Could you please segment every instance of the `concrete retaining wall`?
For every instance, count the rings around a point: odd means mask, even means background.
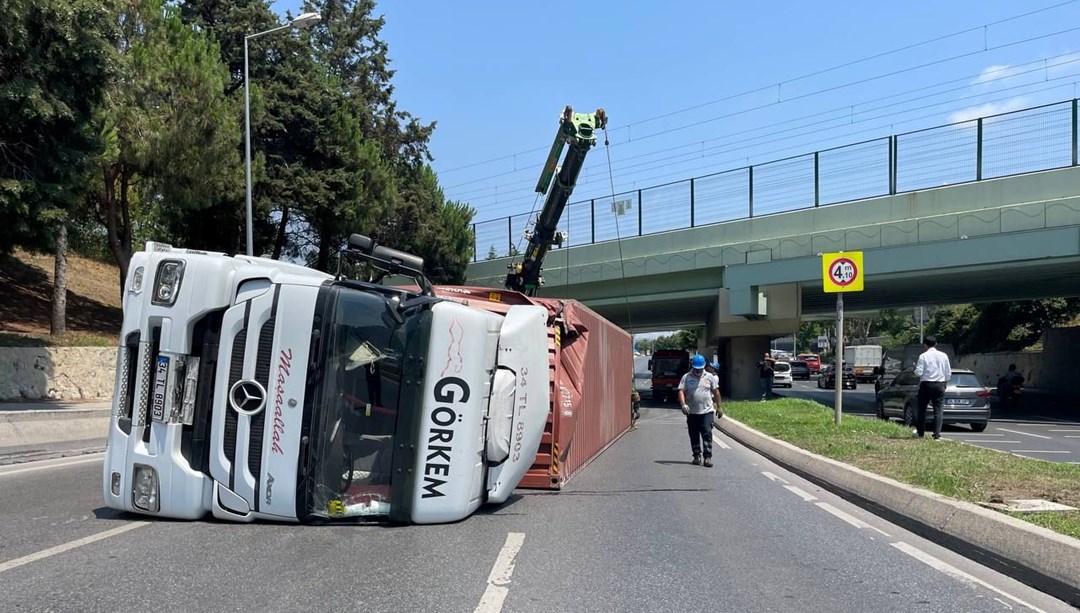
[[[40,348],[36,347],[0,347],[0,400],[79,399],[94,399],[111,398],[113,391],[117,348],[81,347]]]
[[[958,357],[956,367],[973,370],[984,384],[991,387],[996,386],[997,378],[1007,372],[1009,364],[1016,364],[1019,371],[1025,378],[1025,385],[1056,393],[1067,393],[1080,377],[1080,361],[1075,358],[1076,348],[1080,347],[1080,327],[1054,328],[1047,330],[1044,336],[1043,352],[1004,352],[973,354]]]

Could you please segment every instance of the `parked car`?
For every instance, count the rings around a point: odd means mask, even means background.
[[[874,370],[876,376],[875,383],[875,392],[888,387],[896,376],[903,371],[913,369],[919,357],[925,350],[924,346],[917,344],[888,348],[882,356],[880,366]],[[935,348],[945,353],[951,362],[955,362],[955,354],[951,345],[942,343],[938,343]]]
[[[983,432],[989,423],[991,412],[990,400],[991,393],[979,380],[975,373],[969,370],[953,370],[951,378],[947,385],[943,401],[943,424],[968,424],[974,432]],[[900,418],[905,425],[914,427],[916,420],[916,412],[919,378],[912,370],[904,370],[891,380],[889,385],[877,392],[876,400],[877,416],[882,419]],[[933,411],[928,408],[926,417],[927,423],[932,423]]]
[[[791,371],[791,376],[793,380],[809,380],[811,377],[811,371],[807,362],[805,361],[790,361]]]
[[[793,384],[792,379],[792,370],[789,362],[779,361],[774,363],[773,368],[774,373],[772,387],[784,387],[791,388]]]
[[[820,373],[822,365],[819,354],[807,353],[805,354],[799,354],[797,357],[798,360],[806,362],[812,374]]]
[[[825,389],[835,389],[835,368],[831,365],[827,365],[822,367],[821,375],[818,379],[817,384],[818,388]],[[855,390],[857,387],[857,379],[853,368],[845,365],[842,378],[842,388]]]

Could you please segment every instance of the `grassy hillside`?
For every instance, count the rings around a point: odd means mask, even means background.
[[[85,345],[115,345],[122,321],[118,270],[116,266],[73,255],[68,258],[67,336],[60,338],[49,337],[54,260],[52,255],[17,251],[11,256],[0,256],[0,346]]]

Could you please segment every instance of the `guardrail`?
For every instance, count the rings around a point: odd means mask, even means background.
[[[880,138],[569,204],[565,209],[559,226],[569,235],[564,248],[836,204],[876,197],[1078,165],[1078,100],[1074,99]],[[516,239],[535,221],[531,212],[474,223],[474,261],[517,255]]]

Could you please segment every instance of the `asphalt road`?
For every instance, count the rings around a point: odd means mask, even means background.
[[[999,410],[995,401],[991,420],[987,429],[981,433],[972,432],[966,425],[943,426],[942,437],[1046,461],[1080,464],[1080,414],[1049,402],[1041,404],[1024,398],[1030,404],[1018,410],[1005,412]],[[875,415],[875,398],[873,384],[860,383],[857,390],[844,390],[843,413]],[[834,399],[834,390],[817,389],[816,380],[796,381],[790,390],[781,388],[775,391],[780,395],[813,399],[832,408]]]
[[[547,613],[551,611],[912,612],[1076,611],[1071,607],[903,530],[803,480],[717,433],[714,469],[690,465],[684,418],[673,408],[645,408],[637,429],[624,436],[559,492],[522,492],[506,504],[453,525],[397,527],[347,525],[331,527],[158,521],[110,512],[102,507],[100,455],[0,467],[0,597],[3,611],[435,611]]]

